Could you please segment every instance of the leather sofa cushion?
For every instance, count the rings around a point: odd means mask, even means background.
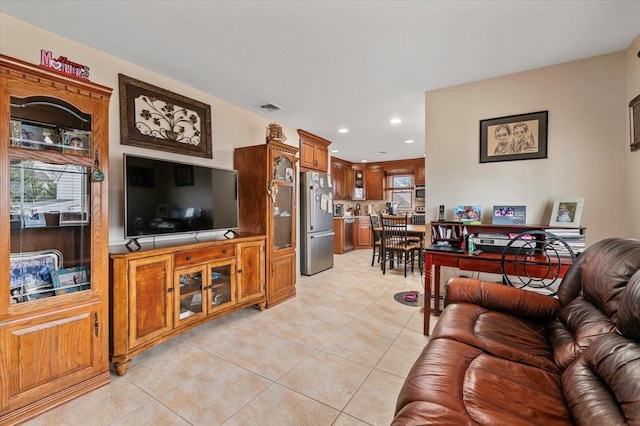
[[[483,354],[479,356],[471,362],[465,376],[463,395],[466,408],[471,418],[480,424],[494,424],[498,418],[501,424],[513,426],[537,424],[541,425],[562,424],[572,424],[571,416],[565,404],[559,403],[563,398],[560,376],[535,367]]]
[[[572,268],[563,281],[558,292],[559,301],[565,306],[581,295],[596,306],[615,323],[621,296],[631,276],[640,269],[640,241],[631,239],[609,238],[600,241],[594,244],[579,257],[576,263],[577,268]]]
[[[477,424],[467,415],[462,396],[465,373],[469,365],[482,351],[462,343],[447,339],[431,339],[411,369],[398,397],[396,415],[393,425],[423,425],[427,424],[448,425],[472,425]]]
[[[552,350],[548,340],[545,328],[542,324],[500,312],[489,310],[479,306],[465,303],[457,303],[447,305],[433,331],[431,339],[446,338],[453,339],[482,350],[488,354],[504,359],[523,363],[559,374],[561,372],[554,363]]]
[[[397,404],[398,410],[392,425],[422,425],[426,424],[449,425],[465,425],[494,424],[498,418],[501,424],[518,425],[543,424],[572,424],[571,417],[565,404],[558,404],[558,399],[563,400],[560,376],[549,371],[485,354],[479,349],[448,338],[437,338],[430,341],[410,372],[400,393]]]
[[[627,288],[620,302],[619,314],[616,322],[617,330],[623,335],[640,341],[640,270],[631,277],[628,283]]]
[[[551,323],[548,328],[548,335],[553,347],[555,362],[562,371],[569,365],[597,338],[615,330],[615,326],[613,322],[592,304],[582,297],[578,297],[559,311],[558,318]]]
[[[577,423],[581,425],[640,425],[640,342],[612,333],[597,340],[587,348],[574,364],[567,368],[562,377],[565,398]]]

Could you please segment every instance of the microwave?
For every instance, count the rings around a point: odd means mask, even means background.
[[[415,199],[425,199],[425,185],[416,185],[415,188]]]

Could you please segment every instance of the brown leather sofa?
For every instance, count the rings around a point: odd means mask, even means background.
[[[494,283],[456,277],[447,283],[444,310],[436,325],[429,342],[412,368],[399,394],[393,425],[640,425],[640,240],[611,238],[595,243],[581,255],[567,273],[560,286],[557,298]]]

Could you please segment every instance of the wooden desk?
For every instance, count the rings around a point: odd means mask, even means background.
[[[432,287],[434,296],[434,315],[440,316],[440,266],[448,266],[464,270],[497,274],[502,274],[502,253],[481,252],[477,255],[472,255],[451,247],[441,247],[429,246],[424,249],[425,275],[425,296],[424,335],[429,335],[430,313],[426,308],[430,306]],[[527,272],[533,276],[544,277],[551,273],[562,278],[573,262],[569,258],[561,261],[559,275],[556,269],[550,271],[547,263],[541,263],[537,272],[535,265],[527,267]],[[513,264],[507,263],[506,267],[508,275],[516,275]],[[432,281],[432,266],[434,271]]]

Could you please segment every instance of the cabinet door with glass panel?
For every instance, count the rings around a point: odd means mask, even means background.
[[[11,423],[52,407],[108,382],[108,245],[107,178],[103,171],[108,170],[108,107],[111,89],[88,82],[76,80],[0,55],[0,172],[3,184],[0,188],[0,224],[10,234],[0,241],[0,339],[4,343],[0,355],[0,396],[0,424]]]
[[[294,244],[295,235],[294,234],[295,218],[293,214],[294,210],[294,160],[290,156],[283,153],[278,153],[274,155],[273,164],[273,178],[270,185],[270,190],[272,197],[273,205],[273,250],[291,249]]]
[[[186,268],[175,271],[175,279],[176,287],[174,287],[176,308],[175,312],[175,327],[179,326],[199,319],[213,312],[234,305],[236,298],[236,273],[235,260],[225,260]]]
[[[10,304],[17,304],[35,301],[90,289],[91,285],[91,162],[83,161],[91,148],[91,116],[58,99],[45,97],[31,97],[23,98],[11,97],[11,145],[18,148],[10,154]],[[75,125],[72,131],[57,123]]]

